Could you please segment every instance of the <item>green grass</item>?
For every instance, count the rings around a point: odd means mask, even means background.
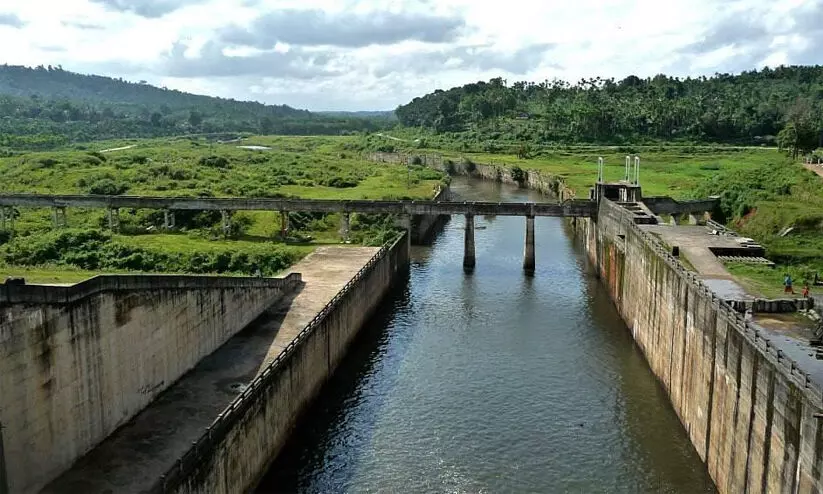
[[[689,197],[700,184],[720,173],[735,173],[744,169],[767,164],[786,163],[786,158],[775,150],[769,149],[721,148],[704,148],[669,146],[655,146],[645,148],[631,148],[631,156],[639,155],[641,159],[640,170],[640,182],[643,187],[643,194],[647,196],[666,195],[680,199]],[[476,163],[517,166],[523,169],[532,169],[562,176],[570,187],[576,191],[578,197],[586,197],[597,176],[597,161],[599,157],[605,158],[604,177],[606,181],[617,181],[623,179],[625,172],[625,159],[628,149],[619,150],[611,147],[572,147],[555,151],[546,150],[534,153],[530,159],[523,159],[511,154],[467,153],[444,152],[443,157],[457,162],[465,156]]]
[[[0,159],[0,193],[117,194],[152,196],[285,197],[333,199],[428,199],[443,181],[443,174],[422,167],[372,163],[363,159],[362,141],[354,137],[293,137],[259,136],[232,143],[216,143],[200,138],[128,139],[77,145],[58,151],[28,153]],[[219,215],[176,212],[178,234],[148,233],[153,227],[157,232],[163,221],[161,212],[146,210],[120,210],[121,233],[110,240],[143,257],[157,253],[177,256],[169,264],[188,269],[202,268],[202,258],[191,259],[191,254],[225,258],[230,253],[241,253],[256,259],[269,255],[270,267],[278,264],[270,255],[274,249],[281,259],[300,259],[319,244],[340,243],[340,215],[313,216],[296,214],[292,216],[291,232],[311,241],[303,245],[273,243],[280,231],[281,219],[279,213],[260,211],[238,212],[232,216],[233,229],[232,240],[222,240]],[[54,230],[50,210],[20,208],[15,223],[15,238],[5,248],[0,234],[0,262],[14,251],[17,259],[27,259],[23,247]],[[43,272],[46,279],[76,281],[77,276],[88,276],[88,271],[78,275],[75,269],[90,261],[77,258],[90,243],[63,250]],[[364,216],[352,215],[352,237],[356,242],[373,243],[385,238],[389,223]],[[67,213],[70,229],[99,230],[108,226],[103,210],[68,209]],[[61,245],[58,238],[55,245],[43,245],[37,255],[42,257]],[[267,146],[268,150],[240,149],[239,145]],[[134,147],[103,153],[99,151],[126,146]],[[115,265],[110,256],[100,261]],[[35,280],[42,276],[32,271]],[[145,266],[138,258],[134,264]]]
[[[737,278],[748,292],[767,298],[785,298],[783,283],[785,273],[788,272],[792,276],[795,295],[791,298],[800,297],[803,288],[804,282],[808,282],[812,294],[823,292],[823,287],[815,287],[811,285],[813,279],[808,270],[801,267],[791,266],[780,266],[772,267],[760,265],[737,263],[725,263],[726,268]]]
[[[7,277],[24,277],[27,283],[36,284],[66,284],[77,283],[102,273],[98,271],[83,270],[65,266],[56,266],[52,265],[36,266],[8,266],[0,265],[0,282]]]

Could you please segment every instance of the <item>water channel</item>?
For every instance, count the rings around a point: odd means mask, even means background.
[[[715,493],[709,477],[666,398],[609,299],[560,218],[536,219],[537,272],[533,279],[521,272],[525,219],[512,217],[476,218],[477,268],[472,276],[462,273],[463,218],[453,217],[431,247],[415,248],[408,280],[398,288],[367,328],[258,488],[258,492],[450,492]],[[495,183],[456,179],[451,188],[468,200],[512,201],[541,200],[538,194]]]

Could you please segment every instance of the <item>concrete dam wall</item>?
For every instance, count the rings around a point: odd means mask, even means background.
[[[750,326],[724,301],[720,300],[651,237],[632,221],[630,212],[610,201],[602,200],[596,220],[576,219],[571,222],[639,347],[664,388],[691,441],[721,493],[823,493],[823,428],[815,416],[823,407],[821,391],[794,363]]]
[[[375,311],[393,283],[404,273],[409,261],[409,241],[404,235],[391,245],[383,247],[308,324],[298,335],[248,386],[218,417],[193,446],[174,465],[153,488],[152,492],[227,494],[248,491],[255,486],[290,436],[300,416],[318,395],[323,385],[335,369],[362,326]]]
[[[0,285],[0,422],[2,426],[1,468],[5,464],[9,493],[35,492],[126,422],[202,359],[247,325],[284,294],[300,285],[300,276],[295,274],[283,279],[266,279],[188,276],[100,276],[73,286]]]

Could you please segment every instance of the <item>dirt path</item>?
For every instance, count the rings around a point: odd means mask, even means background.
[[[804,167],[820,176],[822,179],[823,177],[823,165],[819,164],[814,164],[804,163]]]
[[[130,149],[136,147],[136,145],[130,145],[121,147],[115,148],[113,148],[102,150],[99,152],[104,153]]]

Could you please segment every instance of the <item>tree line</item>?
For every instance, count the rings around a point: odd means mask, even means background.
[[[821,146],[823,123],[823,66],[782,66],[762,70],[684,79],[662,75],[643,79],[632,75],[618,81],[612,78],[584,79],[574,84],[559,80],[508,84],[502,77],[434,92],[397,107],[395,114],[403,125],[430,129],[438,133],[475,132],[482,138],[497,138],[544,143],[563,142],[622,143],[646,139],[743,144],[778,144],[794,153],[806,152]]]
[[[45,149],[72,142],[128,137],[157,137],[190,133],[246,132],[265,134],[300,135],[327,135],[380,129],[388,119],[384,116],[372,117],[318,114],[281,105],[273,105],[196,95],[152,86],[142,81],[136,83],[101,76],[76,74],[58,67],[28,67],[1,65],[0,70],[0,147]]]

